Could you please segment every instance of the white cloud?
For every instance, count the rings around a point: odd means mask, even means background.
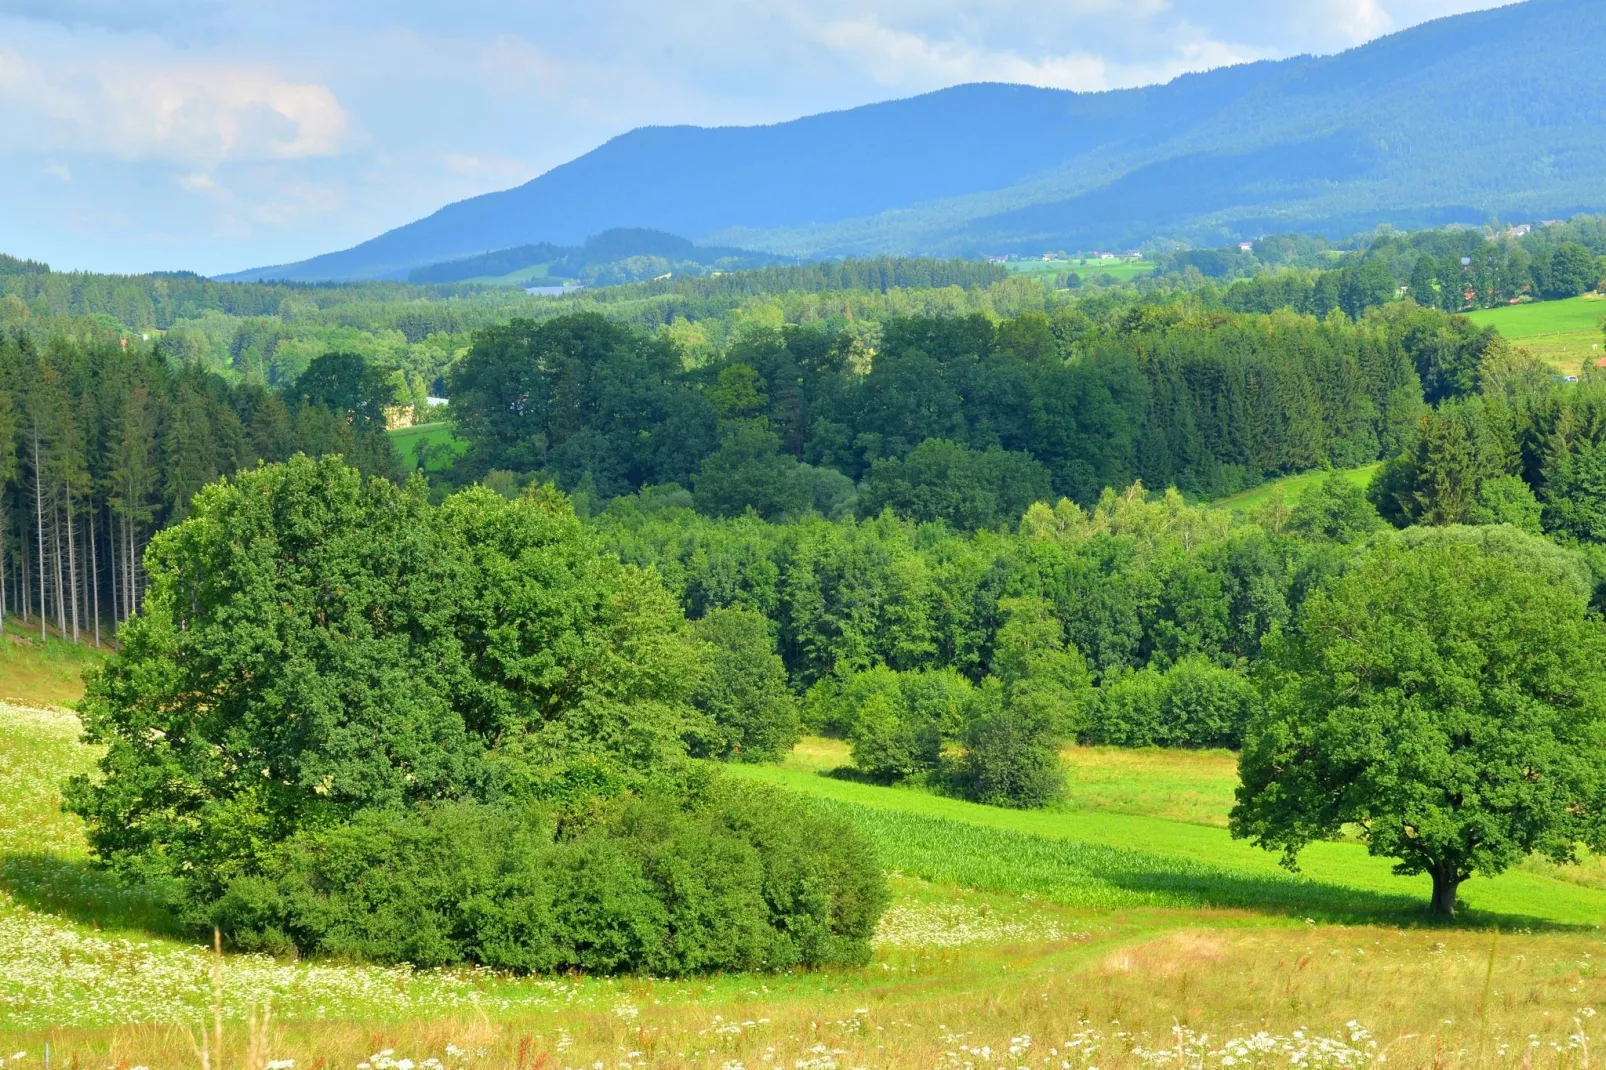
[[[1339,29],[1355,43],[1360,43],[1387,33],[1393,29],[1393,19],[1378,0],[1344,0],[1340,5]]]
[[[873,17],[835,20],[816,29],[818,40],[847,59],[878,84],[922,89],[973,81],[996,81],[1081,91],[1092,91],[1164,81],[1188,71],[1217,67],[1259,58],[1251,52],[1206,38],[1185,41],[1170,53],[1141,63],[1122,63],[1086,50],[1074,50],[1059,54],[1025,55],[1018,51],[982,48],[958,39],[932,41],[918,33],[886,27]]]
[[[981,79],[1090,91],[1164,81],[1187,71],[1301,52],[1332,52],[1426,19],[1494,5],[1498,0],[696,0],[669,5],[642,0],[271,0],[0,0],[0,154],[11,164],[0,175],[0,248],[84,268],[190,267],[211,272],[292,260],[355,243],[465,197],[517,184],[638,125],[772,122]]]
[[[350,120],[328,86],[286,80],[265,69],[217,64],[136,65],[124,62],[102,62],[91,65],[38,63],[11,52],[0,52],[0,107],[10,117],[0,137],[21,148],[79,152],[131,160],[161,160],[201,166],[235,160],[284,160],[335,155],[349,141]]]

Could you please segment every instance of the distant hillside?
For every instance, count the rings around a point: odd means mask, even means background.
[[[1088,94],[985,83],[758,128],[639,128],[516,189],[463,201],[348,250],[237,277],[311,279],[403,277],[410,268],[522,244],[570,245],[614,227],[653,228],[712,243],[804,256],[892,254],[958,255],[1127,246],[1161,235],[1210,244],[1281,231],[1349,233],[1388,221],[1403,226],[1562,216],[1606,206],[1606,64],[1606,0],[1533,0],[1509,7],[1438,20],[1335,56],[1260,63],[1182,77],[1164,86]]]
[[[734,248],[699,246],[687,240],[661,231],[619,228],[589,237],[581,246],[562,246],[546,243],[520,246],[412,269],[406,276],[410,283],[455,283],[469,280],[514,278],[538,268],[539,277],[606,285],[641,281],[665,274],[704,269],[744,270],[770,266],[783,259],[769,254]]]

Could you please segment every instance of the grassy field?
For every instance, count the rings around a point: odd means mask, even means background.
[[[417,468],[417,452],[420,444],[428,442],[433,448],[442,444],[450,444],[458,456],[467,450],[467,444],[453,435],[451,425],[446,422],[434,422],[388,432],[405,470],[411,471]],[[438,471],[445,465],[433,460],[427,467],[427,471]]]
[[[1595,294],[1564,301],[1539,302],[1471,312],[1468,317],[1481,326],[1494,326],[1507,338],[1522,345],[1554,367],[1561,374],[1577,374],[1584,361],[1601,358],[1603,341],[1602,321],[1606,318],[1606,300]]]
[[[1234,783],[1232,754],[1083,749],[1066,752],[1072,793],[1057,809],[1028,815],[830,777],[848,756],[841,742],[809,739],[783,765],[736,772],[811,795],[861,827],[878,847],[897,893],[867,969],[685,979],[513,978],[480,971],[427,971],[225,955],[220,967],[144,897],[88,866],[81,828],[57,809],[60,776],[93,767],[70,712],[0,706],[0,1046],[7,1068],[40,1066],[47,1041],[60,1067],[198,1067],[198,1035],[220,1013],[226,1057],[209,1065],[258,1069],[283,1059],[304,1070],[462,1067],[557,1068],[650,1066],[832,1070],[860,1067],[1359,1067],[1379,1060],[1426,1068],[1501,1066],[1585,1070],[1585,1049],[1606,1043],[1593,1008],[1606,999],[1606,980],[1596,976],[1606,893],[1573,874],[1523,871],[1467,887],[1476,914],[1453,927],[1431,926],[1421,909],[1424,890],[1351,844],[1321,844],[1300,877],[1279,871],[1270,856],[1229,840],[1222,826]]]
[[[1005,266],[1011,273],[1035,276],[1052,276],[1075,273],[1087,281],[1103,274],[1107,274],[1122,282],[1154,273],[1155,263],[1145,260],[1125,260],[1068,259],[1046,261],[1040,260],[1008,261]]]
[[[1241,511],[1250,511],[1280,496],[1287,505],[1294,506],[1303,495],[1321,483],[1329,473],[1325,471],[1317,470],[1269,481],[1258,486],[1231,496],[1215,500],[1212,504],[1218,507]],[[1344,475],[1358,486],[1367,486],[1380,468],[1380,463],[1344,470]]]
[[[1299,875],[1287,874],[1273,854],[1231,839],[1224,827],[1236,781],[1230,755],[1180,755],[1157,751],[1077,750],[1066,755],[1071,785],[1069,800],[1047,811],[1012,811],[966,803],[919,791],[884,788],[823,774],[819,766],[847,761],[819,758],[826,741],[810,744],[816,753],[773,767],[742,767],[737,773],[822,798],[877,840],[889,865],[912,876],[995,892],[1030,893],[1064,905],[1226,907],[1333,921],[1426,922],[1427,877],[1395,877],[1388,861],[1373,858],[1355,843],[1323,843],[1306,850]],[[1514,871],[1495,879],[1474,878],[1462,891],[1475,921],[1512,926],[1592,926],[1606,920],[1606,896],[1589,875]]]
[[[83,695],[82,670],[97,664],[107,652],[49,636],[41,643],[37,619],[30,624],[13,617],[5,617],[5,636],[0,637],[0,702],[12,702],[43,706],[74,702]]]

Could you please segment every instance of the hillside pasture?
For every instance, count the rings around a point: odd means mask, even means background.
[[[27,623],[16,617],[8,616],[4,620],[4,635],[0,637],[0,701],[40,706],[57,705],[74,702],[83,696],[83,671],[98,664],[109,651],[105,649],[98,650],[87,644],[75,644],[56,635],[52,627],[41,641],[37,617]]]
[[[1248,490],[1212,501],[1212,506],[1242,512],[1249,512],[1279,497],[1290,507],[1296,505],[1303,496],[1324,481],[1330,473],[1325,470],[1314,470],[1268,481]],[[1342,474],[1358,487],[1367,487],[1380,469],[1380,462],[1355,468],[1342,470]]]
[[[913,789],[875,786],[818,770],[821,744],[814,743],[812,764],[738,767],[736,773],[820,798],[858,826],[878,844],[889,868],[928,880],[1006,894],[1031,894],[1069,906],[1121,906],[1218,907],[1346,923],[1427,924],[1428,878],[1394,876],[1389,860],[1371,857],[1358,842],[1318,843],[1304,853],[1298,875],[1283,870],[1276,855],[1230,837],[1224,826],[1237,778],[1226,775],[1230,757],[1218,752],[1178,758],[1174,751],[1068,751],[1069,796],[1065,801],[1044,811],[1014,811],[964,802]],[[1506,926],[1595,926],[1606,918],[1606,894],[1570,868],[1546,873],[1519,869],[1493,879],[1476,877],[1462,888],[1472,921]],[[1192,757],[1201,776],[1178,775]]]
[[[416,425],[388,433],[405,471],[412,471],[418,469],[418,450],[421,444],[427,443],[431,448],[438,448],[441,444],[449,445],[456,455],[461,455],[468,450],[468,443],[454,436],[451,423],[442,421]],[[441,461],[432,459],[426,467],[426,471],[434,472],[446,467]]]
[[[1151,275],[1156,267],[1152,261],[1124,259],[1104,260],[1089,258],[1069,258],[1071,259],[1009,261],[1004,265],[1010,273],[1038,277],[1045,276],[1052,277],[1067,274],[1076,274],[1086,282],[1106,274],[1121,282]]]
[[[1506,338],[1521,345],[1553,367],[1559,374],[1576,375],[1587,360],[1599,360],[1603,354],[1603,323],[1606,319],[1606,298],[1592,294],[1568,300],[1530,303],[1470,312],[1467,317],[1480,326],[1493,326]]]

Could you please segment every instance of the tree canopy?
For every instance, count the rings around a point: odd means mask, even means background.
[[[1606,847],[1606,626],[1592,614],[1571,570],[1555,566],[1556,548],[1510,529],[1487,529],[1487,534],[1452,529],[1381,539],[1306,602],[1296,627],[1269,643],[1264,670],[1268,694],[1265,710],[1250,722],[1240,763],[1242,781],[1232,819],[1233,833],[1282,852],[1290,865],[1304,846],[1354,824],[1373,854],[1397,859],[1396,873],[1431,875],[1433,910],[1452,914],[1459,885],[1475,874],[1494,876],[1534,852],[1559,863],[1573,860],[1578,846]]]
[[[706,663],[680,612],[655,576],[604,555],[560,497],[531,495],[512,502],[485,490],[469,490],[434,509],[418,479],[404,487],[362,476],[337,461],[297,458],[206,487],[189,519],[157,536],[146,558],[151,583],[144,612],[124,625],[122,649],[92,682],[84,708],[89,738],[108,745],[100,779],[75,782],[70,805],[87,819],[95,851],[184,902],[210,897],[277,842],[368,808],[450,800],[569,799],[671,777],[701,717],[689,702]]]

